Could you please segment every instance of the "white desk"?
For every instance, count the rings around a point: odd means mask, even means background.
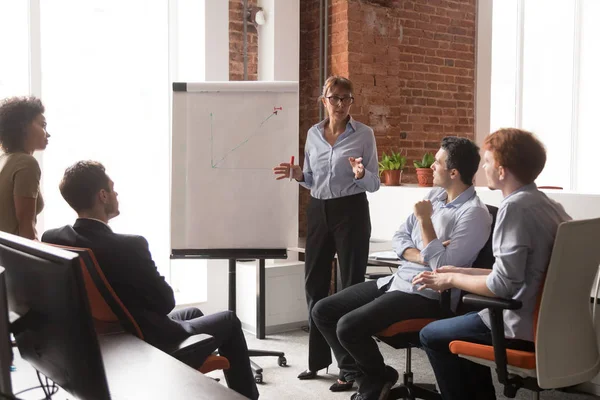
[[[229,389],[154,347],[128,333],[99,336],[99,342],[105,369],[108,384],[112,400],[162,399],[195,400],[242,400],[246,398]]]

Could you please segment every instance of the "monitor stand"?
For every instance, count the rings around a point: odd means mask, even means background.
[[[11,380],[11,367],[13,358],[12,347],[10,337],[10,327],[5,280],[5,271],[3,267],[0,267],[0,393],[9,397],[13,395]]]

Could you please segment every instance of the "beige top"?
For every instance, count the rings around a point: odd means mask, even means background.
[[[43,210],[44,204],[40,189],[40,183],[41,171],[37,160],[31,155],[24,153],[0,153],[0,231],[18,235],[19,231],[19,227],[15,207],[14,196],[18,196],[32,198],[36,198],[36,216]]]

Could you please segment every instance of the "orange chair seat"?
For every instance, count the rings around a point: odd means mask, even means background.
[[[222,356],[214,355],[209,355],[202,365],[198,370],[202,373],[205,374],[214,370],[220,369],[223,370],[227,370],[230,368],[230,364],[227,358]]]
[[[424,318],[419,319],[412,319],[398,322],[391,325],[387,328],[380,332],[379,332],[377,336],[386,337],[392,337],[396,335],[401,333],[405,333],[418,332],[427,325],[432,322],[436,321],[436,319]]]
[[[480,358],[490,361],[495,361],[493,346],[485,345],[462,341],[452,341],[450,344],[450,351],[454,354]],[[511,366],[531,370],[536,369],[536,358],[534,352],[530,352],[517,350],[507,349],[507,363]]]

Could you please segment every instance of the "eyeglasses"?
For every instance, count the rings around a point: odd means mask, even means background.
[[[352,97],[348,97],[328,96],[330,97],[326,97],[329,101],[330,105],[337,106],[341,103],[346,106],[350,105],[354,102],[354,98]]]

